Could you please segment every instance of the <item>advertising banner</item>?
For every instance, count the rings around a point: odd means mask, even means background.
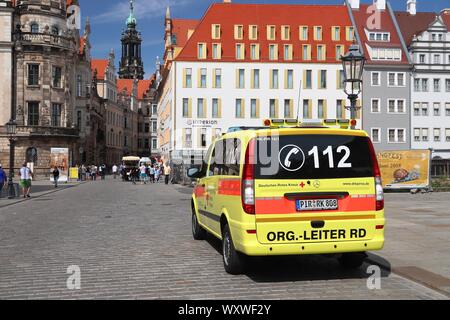
[[[69,178],[72,179],[77,180],[78,178],[78,168],[76,167],[71,167],[69,170]]]
[[[430,174],[431,150],[409,150],[407,151],[386,151],[378,152],[377,155],[382,177],[383,188],[388,189],[425,189],[430,187]]]
[[[66,182],[68,181],[68,177],[69,153],[69,149],[67,148],[51,148],[50,170],[52,171],[55,166],[58,167],[60,175],[58,181],[61,182]],[[49,180],[53,181],[53,176],[51,175]]]

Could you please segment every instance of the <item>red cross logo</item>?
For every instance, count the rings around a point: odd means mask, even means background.
[[[304,188],[305,185],[302,181],[301,184],[298,186],[301,186],[301,188]]]

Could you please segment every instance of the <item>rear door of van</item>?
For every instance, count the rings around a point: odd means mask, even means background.
[[[341,133],[337,130],[317,129],[299,129],[286,131],[279,130],[281,135],[257,136],[255,144],[256,161],[254,170],[255,188],[255,210],[258,241],[263,244],[284,243],[299,243],[368,240],[374,237],[376,221],[376,194],[374,174],[374,152],[370,139],[361,132],[353,133],[347,131]]]

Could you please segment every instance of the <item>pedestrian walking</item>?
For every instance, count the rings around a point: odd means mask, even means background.
[[[7,175],[6,173],[2,167],[1,163],[0,166],[0,197],[3,189],[3,188],[7,181]]]
[[[20,176],[20,186],[22,187],[23,193],[23,197],[26,198],[30,198],[31,184],[31,179],[33,175],[31,169],[27,167],[27,163],[25,162],[24,162],[19,172]]]
[[[155,183],[155,170],[154,165],[151,165],[149,171],[150,169],[150,178],[152,183]]]
[[[52,172],[54,181],[54,185],[56,189],[58,185],[58,181],[60,174],[59,170],[57,166],[55,166]]]
[[[155,168],[155,172],[154,175],[155,182],[159,182],[160,170],[160,168],[156,166]]]
[[[82,181],[86,180],[86,166],[85,168],[84,163],[81,167],[81,181]]]
[[[141,184],[146,184],[147,173],[146,172],[146,167],[143,163],[139,169],[140,173],[140,178]]]
[[[169,164],[167,162],[164,166],[165,183],[167,185],[168,185],[171,172],[171,168]]]
[[[96,181],[97,175],[97,170],[98,170],[97,166],[93,165],[92,164],[91,171],[91,177],[93,181]]]
[[[103,164],[99,166],[99,172],[101,179],[101,180],[105,180],[106,172],[106,166],[107,165]]]
[[[87,182],[90,178],[91,176],[91,170],[90,166],[87,166],[86,169],[86,174],[85,176]]]
[[[112,170],[113,177],[115,180],[118,172],[118,167],[114,164],[113,163]]]

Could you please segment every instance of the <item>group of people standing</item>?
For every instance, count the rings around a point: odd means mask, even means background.
[[[107,168],[105,164],[102,164],[98,166],[94,165],[86,166],[84,164],[80,166],[78,166],[78,181],[88,181],[86,180],[96,181],[99,176],[101,180],[105,180]]]
[[[115,172],[119,169],[123,181],[130,180],[135,185],[138,181],[142,184],[152,183],[156,183],[160,181],[161,177],[164,176],[164,183],[168,185],[171,171],[170,165],[168,163],[164,164],[153,164],[147,165],[143,163],[139,167],[135,167],[128,170],[123,166],[115,169],[113,165],[113,171],[114,179],[116,176]]]

